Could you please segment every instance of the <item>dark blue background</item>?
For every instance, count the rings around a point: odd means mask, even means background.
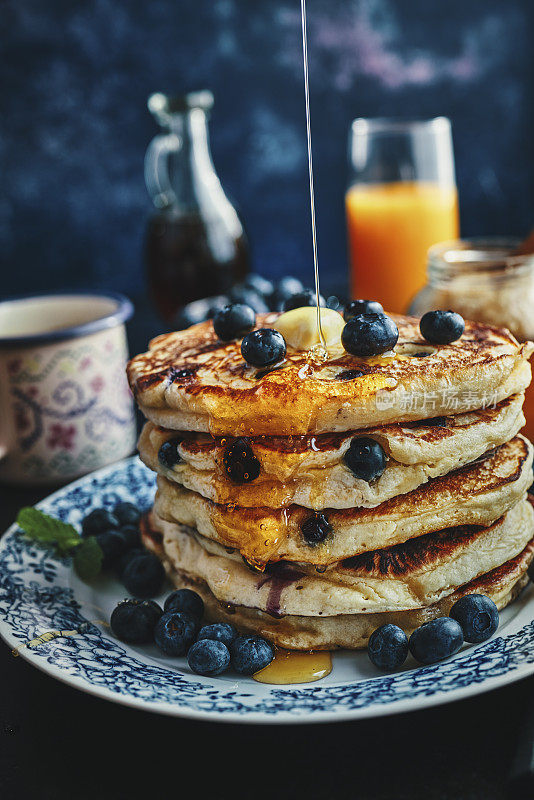
[[[308,207],[299,0],[4,0],[0,6],[2,26],[0,251],[2,255],[2,295],[67,286],[115,288],[140,299],[143,295],[142,238],[149,205],[142,174],[144,150],[157,129],[145,108],[147,95],[154,90],[173,91],[209,87],[217,97],[210,128],[214,161],[227,192],[239,206],[251,237],[255,267],[266,274],[297,273],[311,283],[311,250]],[[359,115],[449,116],[453,121],[463,234],[524,234],[534,223],[534,183],[532,63],[533,3],[528,0],[452,0],[436,3],[420,0],[309,0],[310,77],[317,194],[319,251],[323,284],[338,285],[347,274],[343,201],[346,177],[346,137],[350,120]]]

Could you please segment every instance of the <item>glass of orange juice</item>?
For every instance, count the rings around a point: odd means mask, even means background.
[[[427,251],[434,244],[459,237],[458,201],[455,178],[451,128],[449,120],[442,116],[428,121],[404,121],[389,119],[357,119],[352,123],[349,140],[350,179],[346,197],[346,207],[351,269],[351,292],[353,298],[379,300],[387,311],[404,313],[414,296],[425,283]]]

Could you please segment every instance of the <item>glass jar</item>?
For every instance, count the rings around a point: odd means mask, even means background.
[[[534,255],[517,255],[520,250],[518,240],[501,238],[488,238],[445,242],[431,247],[428,252],[427,284],[415,297],[408,312],[418,317],[430,310],[443,309],[452,309],[467,319],[508,328],[519,341],[534,340]],[[527,424],[525,431],[529,438],[534,438],[534,385],[526,392],[525,409]]]

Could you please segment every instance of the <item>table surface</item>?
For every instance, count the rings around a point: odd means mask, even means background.
[[[130,709],[90,696],[62,684],[16,657],[0,642],[0,796],[13,800],[28,797],[50,800],[97,798],[101,800],[163,795],[163,787],[198,798],[331,798],[341,793],[364,800],[500,800],[511,795],[517,800],[534,797],[534,788],[510,791],[508,777],[519,745],[530,746],[532,734],[523,726],[533,711],[534,677],[472,699],[422,711],[362,722],[289,727],[233,725],[184,721]],[[13,520],[18,509],[43,497],[44,492],[0,488],[0,531],[4,531]]]

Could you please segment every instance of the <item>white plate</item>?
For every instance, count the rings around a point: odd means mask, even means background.
[[[531,583],[513,605],[502,613],[498,635],[483,645],[466,647],[454,657],[437,665],[417,669],[410,661],[402,672],[379,676],[364,653],[341,652],[333,656],[333,673],[317,683],[274,687],[228,673],[217,678],[204,678],[191,673],[185,659],[164,658],[153,646],[129,647],[115,639],[107,623],[114,605],[126,595],[122,586],[110,578],[103,578],[92,586],[79,581],[68,560],[59,561],[44,549],[32,545],[13,525],[0,541],[0,636],[21,656],[50,675],[84,691],[123,704],[171,715],[230,722],[281,723],[338,721],[409,711],[456,700],[505,685],[534,673],[534,588]],[[94,506],[111,507],[120,500],[131,500],[144,510],[151,505],[155,488],[154,475],[134,457],[80,479],[38,504],[43,511],[77,525]],[[60,631],[63,635],[35,640],[52,631]]]

